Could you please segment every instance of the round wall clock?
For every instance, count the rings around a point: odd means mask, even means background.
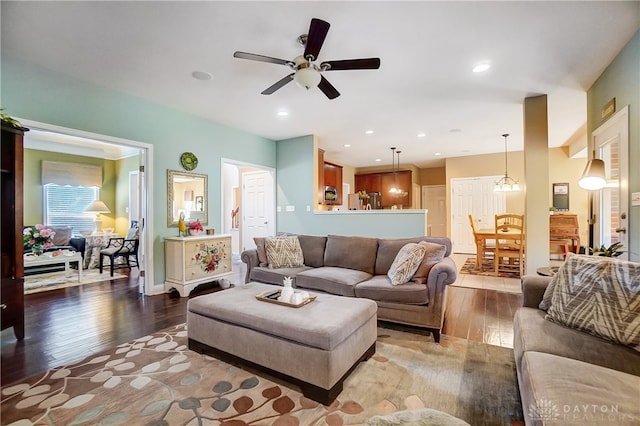
[[[186,152],[181,155],[180,160],[182,166],[185,170],[190,171],[194,170],[197,167],[198,161],[197,157],[192,153],[190,152]]]

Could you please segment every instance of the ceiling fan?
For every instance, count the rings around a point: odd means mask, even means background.
[[[314,63],[317,59],[321,48],[327,35],[330,25],[329,23],[320,19],[312,18],[308,34],[298,36],[298,42],[305,47],[304,54],[291,60],[287,60],[249,53],[236,51],[233,56],[237,58],[286,65],[295,71],[261,92],[264,95],[270,95],[293,80],[300,86],[309,89],[317,86],[330,100],[337,97],[341,94],[320,74],[325,71],[368,69],[378,69],[380,65],[380,58],[372,58],[337,60],[322,62],[318,65]]]

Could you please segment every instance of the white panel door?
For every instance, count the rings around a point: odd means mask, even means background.
[[[447,223],[446,208],[446,185],[427,185],[422,187],[422,208],[428,210],[427,236],[446,236],[446,227]]]
[[[469,221],[468,214],[473,214],[478,223],[478,228],[494,228],[494,215],[505,212],[505,193],[493,191],[495,181],[501,176],[481,177],[451,179],[451,185],[452,194],[451,199],[451,237],[454,253],[476,253],[475,242]]]
[[[608,248],[611,244],[619,242],[623,245],[621,259],[628,259],[628,187],[629,151],[628,142],[629,136],[628,107],[625,107],[593,132],[593,140],[596,152],[596,157],[602,159],[605,164],[607,184],[595,197],[598,215],[594,229],[594,246],[604,245]]]
[[[268,171],[257,171],[255,172],[247,172],[242,174],[242,210],[244,210],[242,224],[243,246],[241,251],[255,247],[253,237],[269,236],[274,235],[275,231],[274,214],[274,187],[272,174]]]

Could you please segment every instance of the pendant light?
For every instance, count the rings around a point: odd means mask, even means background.
[[[399,197],[403,197],[409,194],[408,193],[408,192],[399,187],[396,187],[396,189],[395,196]],[[399,150],[396,151],[398,161],[397,162],[398,166],[397,167],[399,173],[400,159],[399,159],[401,151]],[[394,180],[397,186],[397,174],[394,174]]]
[[[395,194],[399,191],[396,187],[396,182],[397,184],[395,177],[396,177],[395,166],[395,155],[396,147],[391,147],[392,153],[392,172],[394,176],[394,185],[389,189],[389,193],[394,194]]]
[[[520,191],[518,180],[512,178],[508,176],[507,157],[507,138],[510,134],[503,134],[505,147],[505,175],[496,182],[494,187],[494,191],[499,192],[505,192]]]
[[[595,150],[592,159],[588,161],[584,171],[578,183],[581,188],[593,191],[602,189],[606,184],[606,177],[604,161],[595,157]]]

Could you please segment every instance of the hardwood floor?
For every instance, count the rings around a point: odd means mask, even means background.
[[[25,296],[25,340],[16,341],[12,327],[1,332],[1,385],[5,385],[56,366],[67,364],[108,348],[186,321],[186,299],[167,294],[144,297],[138,293],[138,272],[136,268],[127,278],[33,294]],[[513,332],[512,321],[514,312],[521,302],[521,295],[500,292],[491,290],[449,286],[443,334],[506,347],[512,347]],[[234,284],[242,282],[245,271],[240,264],[231,280]],[[201,294],[219,290],[218,286],[202,289]]]

